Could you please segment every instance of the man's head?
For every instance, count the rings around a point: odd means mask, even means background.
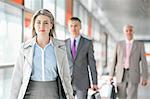
[[[133,39],[134,30],[132,25],[128,24],[129,25],[126,25],[123,27],[123,31],[125,36],[128,41],[129,39],[129,41]]]
[[[72,37],[78,37],[76,36],[80,35],[81,23],[80,19],[76,17],[71,17],[69,20],[68,24],[69,30],[70,34],[71,32]]]

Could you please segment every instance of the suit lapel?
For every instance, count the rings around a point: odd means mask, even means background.
[[[84,41],[83,37],[81,36],[77,49],[77,53],[75,59],[73,59],[71,49],[71,39],[68,39],[66,43],[68,47],[67,48],[68,58],[69,56],[72,60],[72,62],[74,62],[78,56],[79,53],[81,48],[82,48]]]
[[[76,57],[77,58],[81,48],[82,48],[84,41],[83,37],[81,36],[78,47],[77,48],[77,53],[75,59],[76,61]]]
[[[68,39],[66,43],[67,45],[67,51],[69,59],[71,59],[73,63],[73,59],[71,49],[71,39]]]
[[[123,46],[120,48],[124,49],[122,50],[123,52],[123,56],[125,59],[126,53],[126,44],[124,40],[121,45]]]
[[[130,52],[130,56],[133,54],[136,49],[137,46],[136,41],[133,41],[132,47]]]

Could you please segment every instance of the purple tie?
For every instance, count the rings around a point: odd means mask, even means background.
[[[73,59],[75,59],[77,50],[76,49],[76,40],[74,39],[72,46],[72,53]]]

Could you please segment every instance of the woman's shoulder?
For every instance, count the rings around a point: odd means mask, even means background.
[[[54,44],[66,45],[65,44],[65,40],[61,40],[56,38],[52,38],[54,39],[52,40]]]
[[[30,39],[26,41],[21,44],[21,48],[26,49],[29,47],[31,47],[35,44],[36,40],[35,36],[34,38]]]

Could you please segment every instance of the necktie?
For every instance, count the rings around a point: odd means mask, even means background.
[[[72,46],[72,53],[73,59],[75,59],[77,50],[76,47],[76,40],[74,39]]]
[[[125,64],[125,68],[129,68],[129,60],[131,48],[131,43],[127,43],[126,46],[126,51]]]

